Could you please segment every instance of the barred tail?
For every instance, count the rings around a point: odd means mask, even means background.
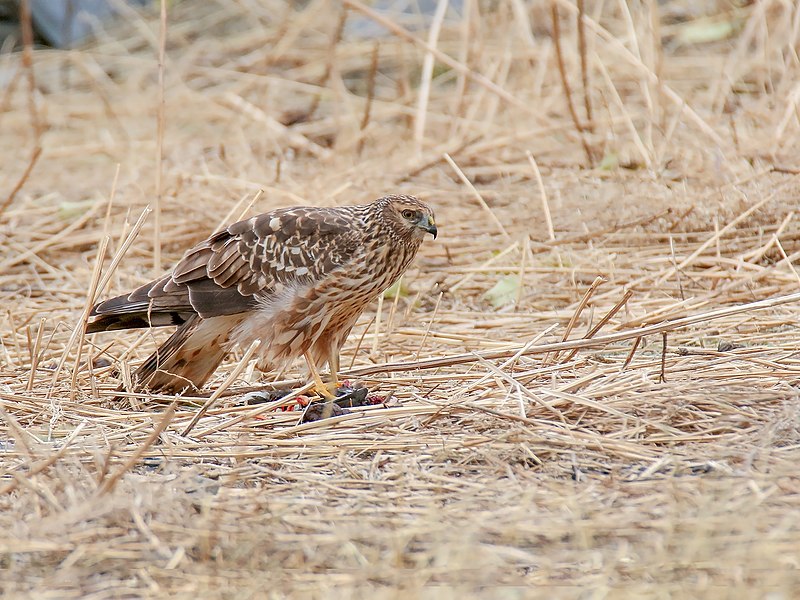
[[[215,318],[204,320],[193,314],[132,374],[133,391],[147,390],[167,394],[176,394],[201,388],[214,372],[227,354],[226,340],[227,329],[221,329]]]

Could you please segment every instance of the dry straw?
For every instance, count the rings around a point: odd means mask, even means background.
[[[123,8],[126,22],[73,52],[34,48],[28,31],[24,53],[0,52],[0,151],[0,570],[0,592],[6,597],[383,597],[580,596],[791,597],[796,585],[800,398],[797,183],[798,8],[793,3],[529,1],[440,3],[435,17],[381,11],[377,4],[251,0],[167,3],[144,14]],[[153,277],[153,264],[172,265],[184,250],[228,221],[292,203],[332,205],[365,201],[385,192],[415,193],[435,206],[441,236],[427,244],[395,293],[363,314],[343,352],[349,378],[369,387],[376,403],[321,421],[303,422],[295,398],[308,391],[298,365],[283,373],[260,374],[252,360],[254,349],[237,349],[202,394],[177,398],[115,392],[168,332],[120,332],[84,337],[81,327],[95,298],[129,290]],[[254,405],[244,401],[276,386],[294,388],[284,399]]]

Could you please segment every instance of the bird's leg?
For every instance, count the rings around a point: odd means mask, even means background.
[[[307,351],[304,356],[308,366],[315,385],[314,390],[318,394],[328,400],[332,400],[335,398],[335,394],[330,391],[329,386],[324,383],[315,364],[310,355]]]
[[[328,360],[331,379],[331,384],[334,394],[339,389],[340,385],[338,374],[340,364],[339,361],[339,349],[336,344],[330,344]]]

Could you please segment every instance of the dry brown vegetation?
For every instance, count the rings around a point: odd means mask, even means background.
[[[800,225],[796,214],[800,83],[800,10],[792,2],[587,2],[581,46],[574,1],[558,0],[559,35],[554,39],[549,1],[464,2],[467,14],[447,13],[427,82],[424,57],[429,28],[398,20],[393,33],[363,40],[351,28],[370,11],[353,0],[341,29],[342,6],[318,0],[294,8],[279,0],[183,1],[170,7],[165,65],[163,158],[159,163],[159,14],[129,14],[128,23],[78,51],[34,50],[29,71],[21,53],[0,54],[0,299],[0,573],[0,592],[7,597],[68,598],[132,597],[616,597],[791,598],[800,583],[800,418],[797,290]],[[367,201],[390,190],[416,194],[435,205],[441,236],[425,246],[399,294],[363,316],[342,357],[376,393],[393,395],[387,407],[367,407],[331,419],[298,425],[298,413],[243,405],[240,390],[270,381],[248,365],[235,381],[227,381],[242,356],[234,354],[208,388],[230,387],[184,436],[206,398],[134,398],[123,407],[111,401],[118,376],[147,355],[165,332],[76,336],[91,295],[118,293],[152,278],[224,220],[298,202],[329,205]],[[595,340],[557,352],[543,345],[583,338],[591,330]],[[128,237],[146,206],[153,208],[137,237]],[[460,355],[445,366],[428,361]]]

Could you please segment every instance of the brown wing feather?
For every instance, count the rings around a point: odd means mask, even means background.
[[[323,208],[297,207],[277,210],[235,223],[215,234],[188,251],[169,275],[140,287],[129,294],[110,299],[95,306],[86,332],[127,328],[179,324],[185,322],[188,315],[197,314],[204,318],[241,313],[255,308],[260,300],[267,299],[281,284],[316,281],[350,260],[361,243],[361,227],[355,207]]]

